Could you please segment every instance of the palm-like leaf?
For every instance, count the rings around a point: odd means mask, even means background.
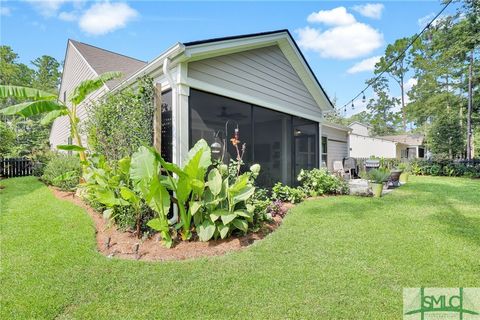
[[[75,89],[69,98],[70,101],[75,105],[79,104],[90,94],[99,89],[108,81],[122,76],[122,73],[118,72],[106,72],[97,77],[93,79],[86,80],[80,83]]]
[[[0,114],[9,115],[15,115],[13,114],[21,115],[27,117],[57,110],[66,110],[67,108],[63,105],[55,101],[49,100],[39,100],[37,101],[25,102],[8,107],[0,110]]]
[[[61,116],[68,115],[68,110],[66,109],[61,109],[59,110],[54,110],[49,112],[41,119],[40,123],[43,125],[47,125],[51,122],[57,118]]]
[[[4,85],[0,85],[0,98],[13,97],[23,99],[32,99],[36,100],[40,99],[47,100],[52,99],[56,99],[56,95],[52,93],[37,89],[33,88],[20,86]]]

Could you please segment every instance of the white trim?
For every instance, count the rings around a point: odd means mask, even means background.
[[[314,121],[319,122],[323,121],[321,115],[316,116],[309,114],[302,113],[295,109],[289,108],[286,106],[282,106],[245,94],[234,91],[221,87],[213,85],[209,83],[188,77],[187,80],[188,86],[192,88],[212,93],[231,98],[249,103],[274,110],[279,111],[291,115],[297,116]]]

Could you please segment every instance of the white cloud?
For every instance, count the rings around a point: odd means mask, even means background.
[[[369,4],[361,5],[357,5],[352,7],[355,11],[359,12],[363,16],[375,19],[380,19],[384,8],[384,5],[380,3],[367,3]]]
[[[417,20],[418,25],[423,28],[428,24],[435,15],[434,13],[431,13],[427,15],[422,17]]]
[[[413,86],[417,85],[418,81],[416,78],[411,78],[409,79],[408,79],[406,83],[404,85],[405,92],[408,93],[413,87]]]
[[[3,16],[7,16],[11,15],[11,9],[9,7],[5,7],[3,6],[1,7],[0,8],[0,15]]]
[[[76,13],[74,12],[60,12],[60,14],[58,16],[59,19],[65,21],[69,22],[76,21],[78,18]]]
[[[311,13],[307,18],[308,23],[322,23],[328,25],[332,25],[336,26],[341,25],[349,25],[357,22],[352,14],[348,13],[345,7],[338,7],[331,10],[319,10],[321,11]]]
[[[80,17],[79,24],[80,28],[87,33],[94,35],[103,35],[121,28],[125,27],[127,23],[138,16],[138,12],[125,3],[112,3],[107,2],[103,3],[98,3],[93,5]]]
[[[355,64],[350,68],[347,71],[347,73],[351,74],[360,73],[358,72],[373,71],[375,68],[375,64],[380,60],[381,56],[374,56],[369,58],[368,58],[361,61]]]
[[[363,23],[356,22],[353,24],[334,27],[325,31],[309,27],[302,28],[297,30],[299,37],[298,43],[303,49],[310,50],[317,52],[323,57],[327,58],[346,59],[350,59],[368,55],[383,44],[383,34],[377,30],[368,25]]]
[[[26,0],[31,3],[34,8],[42,15],[46,17],[51,17],[56,15],[60,8],[67,0]]]

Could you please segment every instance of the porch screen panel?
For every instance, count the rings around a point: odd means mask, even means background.
[[[172,91],[170,90],[168,91],[162,92],[162,98],[161,113],[162,117],[161,126],[161,154],[163,158],[167,161],[172,162]]]
[[[272,186],[277,182],[281,182],[285,184],[290,184],[292,180],[292,141],[291,137],[292,127],[292,116],[260,107],[253,107],[254,143],[254,162],[261,164],[261,172],[257,180],[258,184],[264,186]]]
[[[230,143],[234,130],[238,125],[240,136],[240,142],[239,149],[246,142],[246,150],[243,159],[246,164],[250,166],[253,154],[252,145],[252,109],[251,105],[243,102],[212,94],[191,89],[189,102],[190,106],[190,148],[200,139],[205,139],[209,145],[221,141],[226,137],[227,145],[227,152],[225,156],[224,162],[229,163],[231,159],[236,159],[236,151],[233,145]],[[227,120],[227,133],[225,133]],[[216,133],[218,136],[217,140],[215,137]]]

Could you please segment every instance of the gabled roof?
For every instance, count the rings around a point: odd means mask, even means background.
[[[424,139],[424,135],[420,134],[404,134],[400,135],[393,135],[383,136],[377,137],[383,139],[401,143],[412,146],[418,146],[423,145]]]
[[[367,128],[372,128],[372,126],[368,124],[363,123],[358,121],[355,121],[351,123],[350,122],[349,127],[350,127],[355,124],[357,124]]]
[[[70,39],[69,42],[76,48],[86,61],[98,75],[106,72],[117,71],[122,72],[123,77],[118,79],[112,80],[106,83],[107,87],[111,89],[118,85],[119,83],[128,78],[138,70],[145,66],[147,62],[103,49],[87,44]]]
[[[315,92],[311,92],[315,100],[320,104],[322,100],[326,102],[328,109],[333,110],[334,108],[333,104],[317,78],[288,29],[281,29],[272,31],[231,36],[208,39],[183,43],[187,51],[195,52],[195,54],[199,54],[192,48],[199,47],[206,47],[205,51],[212,50],[221,50],[220,43],[226,43],[233,47],[238,43],[242,41],[246,44],[243,45],[247,48],[249,40],[254,41],[257,39],[256,45],[259,45],[263,40],[265,43],[278,44],[282,50],[289,51],[291,54],[284,52],[287,58],[299,74],[300,78],[305,82],[306,87],[310,89],[316,88],[321,93],[322,99]],[[206,46],[210,45],[211,49]],[[313,83],[311,86],[309,82]]]

